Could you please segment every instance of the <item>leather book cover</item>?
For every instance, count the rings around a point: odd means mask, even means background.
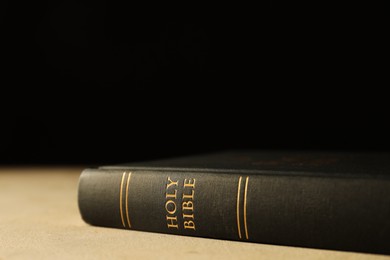
[[[173,234],[283,245],[390,254],[390,158],[388,154],[375,153],[367,154],[348,153],[231,151],[219,153],[113,166],[107,166],[83,171],[79,185],[79,209],[84,220],[93,225]]]

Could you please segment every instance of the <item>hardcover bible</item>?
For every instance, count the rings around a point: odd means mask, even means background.
[[[212,154],[115,166],[109,166],[84,170],[79,181],[79,207],[83,220],[93,225],[183,235],[295,246],[390,254],[390,159],[388,154],[317,153],[279,152],[233,151]]]

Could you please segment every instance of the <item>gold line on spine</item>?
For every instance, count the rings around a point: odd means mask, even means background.
[[[123,226],[123,227],[127,227],[125,225],[123,213],[122,203],[123,199],[121,198],[123,198],[123,194],[122,193],[124,181],[126,173],[127,172],[123,172],[122,178],[120,186],[120,213]]]
[[[244,223],[246,239],[248,239],[248,235],[247,222],[247,193],[248,187],[249,177],[250,176],[246,177],[246,180],[244,192]]]
[[[240,194],[241,184],[242,176],[240,176],[238,182],[237,199],[236,211],[237,217],[237,225],[239,237],[240,239],[242,238],[241,234],[240,219],[240,209],[239,205],[240,199]]]
[[[127,180],[126,189],[126,195],[125,199],[126,205],[126,216],[129,229],[130,227],[131,229],[130,217],[129,219],[128,204],[128,194],[130,179],[132,173],[130,172],[129,172]]]

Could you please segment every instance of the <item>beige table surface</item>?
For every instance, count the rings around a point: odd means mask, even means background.
[[[81,168],[41,168],[9,169],[2,168],[0,172],[0,259],[131,259],[213,259],[390,259],[390,256],[355,253],[260,244],[159,234],[88,226],[79,216],[77,204],[77,186]]]

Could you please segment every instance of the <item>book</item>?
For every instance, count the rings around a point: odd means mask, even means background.
[[[92,225],[142,231],[282,245],[385,254],[390,254],[390,154],[380,153],[356,154],[358,153],[245,151],[229,151],[218,153],[112,166],[105,166],[94,169],[85,169],[80,176],[78,192],[78,202],[81,215],[84,221]]]

